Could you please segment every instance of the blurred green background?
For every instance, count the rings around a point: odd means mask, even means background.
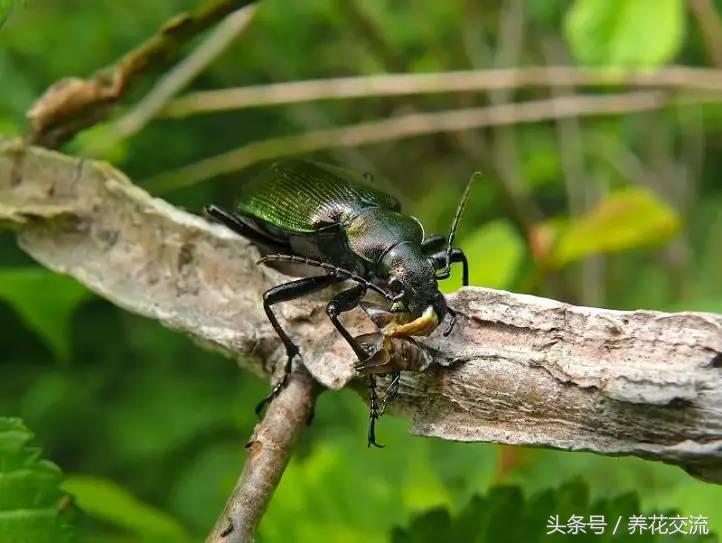
[[[722,154],[722,106],[708,101],[635,114],[540,123],[428,136],[313,154],[319,159],[378,174],[430,231],[445,232],[466,178],[478,168],[487,176],[475,187],[457,238],[472,262],[472,283],[553,297],[570,302],[621,309],[696,310],[722,312]],[[239,370],[233,362],[196,347],[188,339],[109,304],[70,279],[45,272],[18,249],[11,234],[0,234],[0,416],[20,416],[36,435],[35,442],[64,472],[63,488],[77,497],[80,535],[90,541],[200,541],[210,529],[240,471],[245,455],[243,445],[255,422],[253,407],[269,385]],[[190,85],[197,90],[333,76],[572,64],[662,67],[672,63],[719,68],[721,0],[510,0],[506,2],[415,0],[268,0],[262,3],[245,31]],[[722,487],[699,482],[677,468],[635,459],[476,444],[460,444],[410,437],[406,421],[386,416],[378,429],[385,450],[365,448],[366,408],[352,392],[322,394],[313,425],[307,431],[260,527],[259,541],[330,541],[370,542],[419,540],[398,530],[429,510],[461,515],[474,495],[500,484],[514,485],[527,497],[571,480],[586,482],[592,501],[636,492],[639,512],[675,509],[685,515],[707,515],[712,528],[722,534]],[[94,128],[67,145],[65,152],[108,159],[138,182],[197,160],[262,139],[406,114],[550,97],[552,89],[527,88],[516,91],[366,99],[270,107],[153,121],[131,138],[108,140],[109,124]],[[0,29],[0,135],[23,134],[25,110],[50,83],[67,75],[88,75],[143,41],[174,13],[200,5],[198,0],[66,0],[18,2]],[[235,185],[262,166],[163,194],[171,202],[195,212],[208,202],[232,202]],[[147,77],[116,112],[119,118],[153,86]],[[604,94],[611,90],[592,88],[577,92]]]

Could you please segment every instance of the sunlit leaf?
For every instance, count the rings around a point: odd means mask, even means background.
[[[603,64],[613,66],[656,66],[672,60],[682,45],[685,29],[685,2],[681,0],[576,0],[567,14],[565,27],[567,39],[576,58],[586,64]]]
[[[662,201],[651,191],[638,187],[631,187],[611,194],[602,200],[585,215],[572,219],[562,228],[553,251],[553,261],[558,267],[594,254],[607,253],[641,247],[658,246],[674,238],[680,227],[680,219],[673,209]]]
[[[34,331],[50,348],[58,359],[67,360],[70,354],[69,331],[70,317],[76,308],[90,296],[89,291],[72,279],[40,268],[29,268],[0,268],[0,299],[10,305],[20,316],[28,328]]]
[[[483,286],[494,288],[505,288],[510,286],[524,257],[525,249],[524,241],[508,220],[498,220],[484,225],[458,243],[464,250],[470,263],[470,285]]]
[[[59,467],[40,458],[40,450],[29,445],[33,435],[19,419],[0,418],[0,540],[4,543],[70,543],[78,540],[71,521],[75,513],[71,500],[58,487],[62,477]]]
[[[134,533],[141,537],[143,541],[164,541],[183,542],[189,539],[188,535],[183,527],[174,518],[160,510],[141,501],[127,490],[115,483],[106,479],[82,475],[73,475],[68,477],[61,487],[74,496],[81,509],[93,517]]]

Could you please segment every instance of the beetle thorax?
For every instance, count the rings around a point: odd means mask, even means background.
[[[350,250],[367,263],[372,270],[380,265],[383,256],[391,249],[399,243],[406,242],[419,246],[423,240],[423,230],[420,224],[415,218],[382,208],[368,208],[351,219],[343,226]]]

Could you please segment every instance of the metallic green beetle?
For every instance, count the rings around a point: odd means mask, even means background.
[[[339,315],[358,306],[368,290],[376,291],[389,301],[389,317],[383,333],[391,338],[429,335],[449,313],[451,319],[444,335],[451,331],[455,317],[438,288],[437,280],[449,278],[451,263],[458,262],[463,265],[463,284],[468,285],[468,265],[464,253],[453,246],[454,235],[474,176],[469,180],[456,213],[448,239],[438,236],[425,237],[423,228],[417,219],[401,213],[400,204],[395,198],[367,184],[367,177],[350,172],[338,167],[306,160],[291,159],[273,164],[268,170],[241,186],[236,211],[228,211],[214,205],[206,207],[207,214],[256,244],[265,256],[259,262],[284,261],[322,268],[323,274],[298,279],[269,289],[263,296],[264,309],[271,324],[285,346],[287,357],[284,377],[255,409],[259,414],[286,384],[294,356],[300,351],[280,325],[272,309],[274,304],[295,299],[349,279],[357,285],[334,296],[327,306],[327,313],[332,323],[349,344],[358,358],[357,370],[367,375],[370,397],[369,445],[376,445],[374,427],[379,415],[374,373],[366,365],[373,355],[352,336],[339,321]],[[398,378],[394,370],[394,387],[386,391],[385,404],[398,390]]]

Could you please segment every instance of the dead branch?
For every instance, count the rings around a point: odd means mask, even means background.
[[[413,433],[446,439],[543,446],[613,455],[633,455],[675,464],[708,481],[722,482],[722,315],[644,311],[627,312],[572,306],[551,300],[482,288],[465,288],[448,298],[460,317],[456,329],[447,339],[436,335],[422,342],[436,362],[427,372],[405,374],[395,412],[413,420]],[[109,166],[9,142],[0,143],[0,223],[16,228],[19,245],[42,265],[74,277],[111,302],[188,334],[206,346],[223,350],[257,373],[267,373],[284,354],[261,309],[260,292],[281,279],[275,271],[254,265],[258,254],[246,241],[224,228],[151,197]],[[319,383],[334,390],[348,385],[354,377],[352,352],[333,330],[318,299],[284,304],[282,313],[293,336],[299,342],[306,368]],[[371,329],[361,314],[349,314],[345,322],[356,334]]]
[[[722,70],[681,66],[668,66],[656,69],[633,70],[621,68],[597,68],[570,66],[536,66],[430,73],[396,73],[296,81],[204,91],[191,92],[170,102],[160,115],[170,117],[182,117],[210,112],[326,100],[446,93],[473,93],[516,89],[524,87],[548,87],[563,84],[578,87],[630,87],[697,92],[721,93],[722,89]]]
[[[254,2],[256,0],[213,0],[193,11],[180,14],[170,20],[151,38],[124,56],[115,64],[98,71],[88,79],[74,78],[64,78],[50,86],[27,114],[30,125],[29,142],[55,148],[80,130],[93,124],[106,117],[111,106],[117,102],[140,76],[176,55],[185,43],[234,11]]]
[[[317,388],[309,374],[303,368],[292,375],[288,385],[271,404],[262,422],[257,425],[252,436],[246,445],[248,456],[241,476],[225,508],[212,532],[207,539],[207,543],[251,543],[257,527],[289,461],[296,438],[312,414]]]
[[[110,126],[109,135],[103,144],[106,149],[119,140],[127,138],[140,131],[172,97],[176,95],[200,74],[220,55],[228,48],[231,44],[247,27],[255,15],[257,6],[250,5],[231,14],[222,21],[195,50],[164,75],[140,102],[134,105],[132,109],[116,120]]]
[[[555,98],[435,112],[419,112],[381,120],[364,122],[352,125],[317,130],[296,135],[276,137],[254,142],[234,150],[210,157],[171,171],[163,173],[143,183],[144,188],[155,194],[162,194],[218,176],[238,171],[258,162],[298,153],[308,153],[322,149],[340,147],[351,147],[432,134],[460,131],[492,126],[503,126],[544,121],[579,116],[605,116],[660,109],[673,103],[667,95],[659,90],[618,94],[592,95],[572,95]]]

